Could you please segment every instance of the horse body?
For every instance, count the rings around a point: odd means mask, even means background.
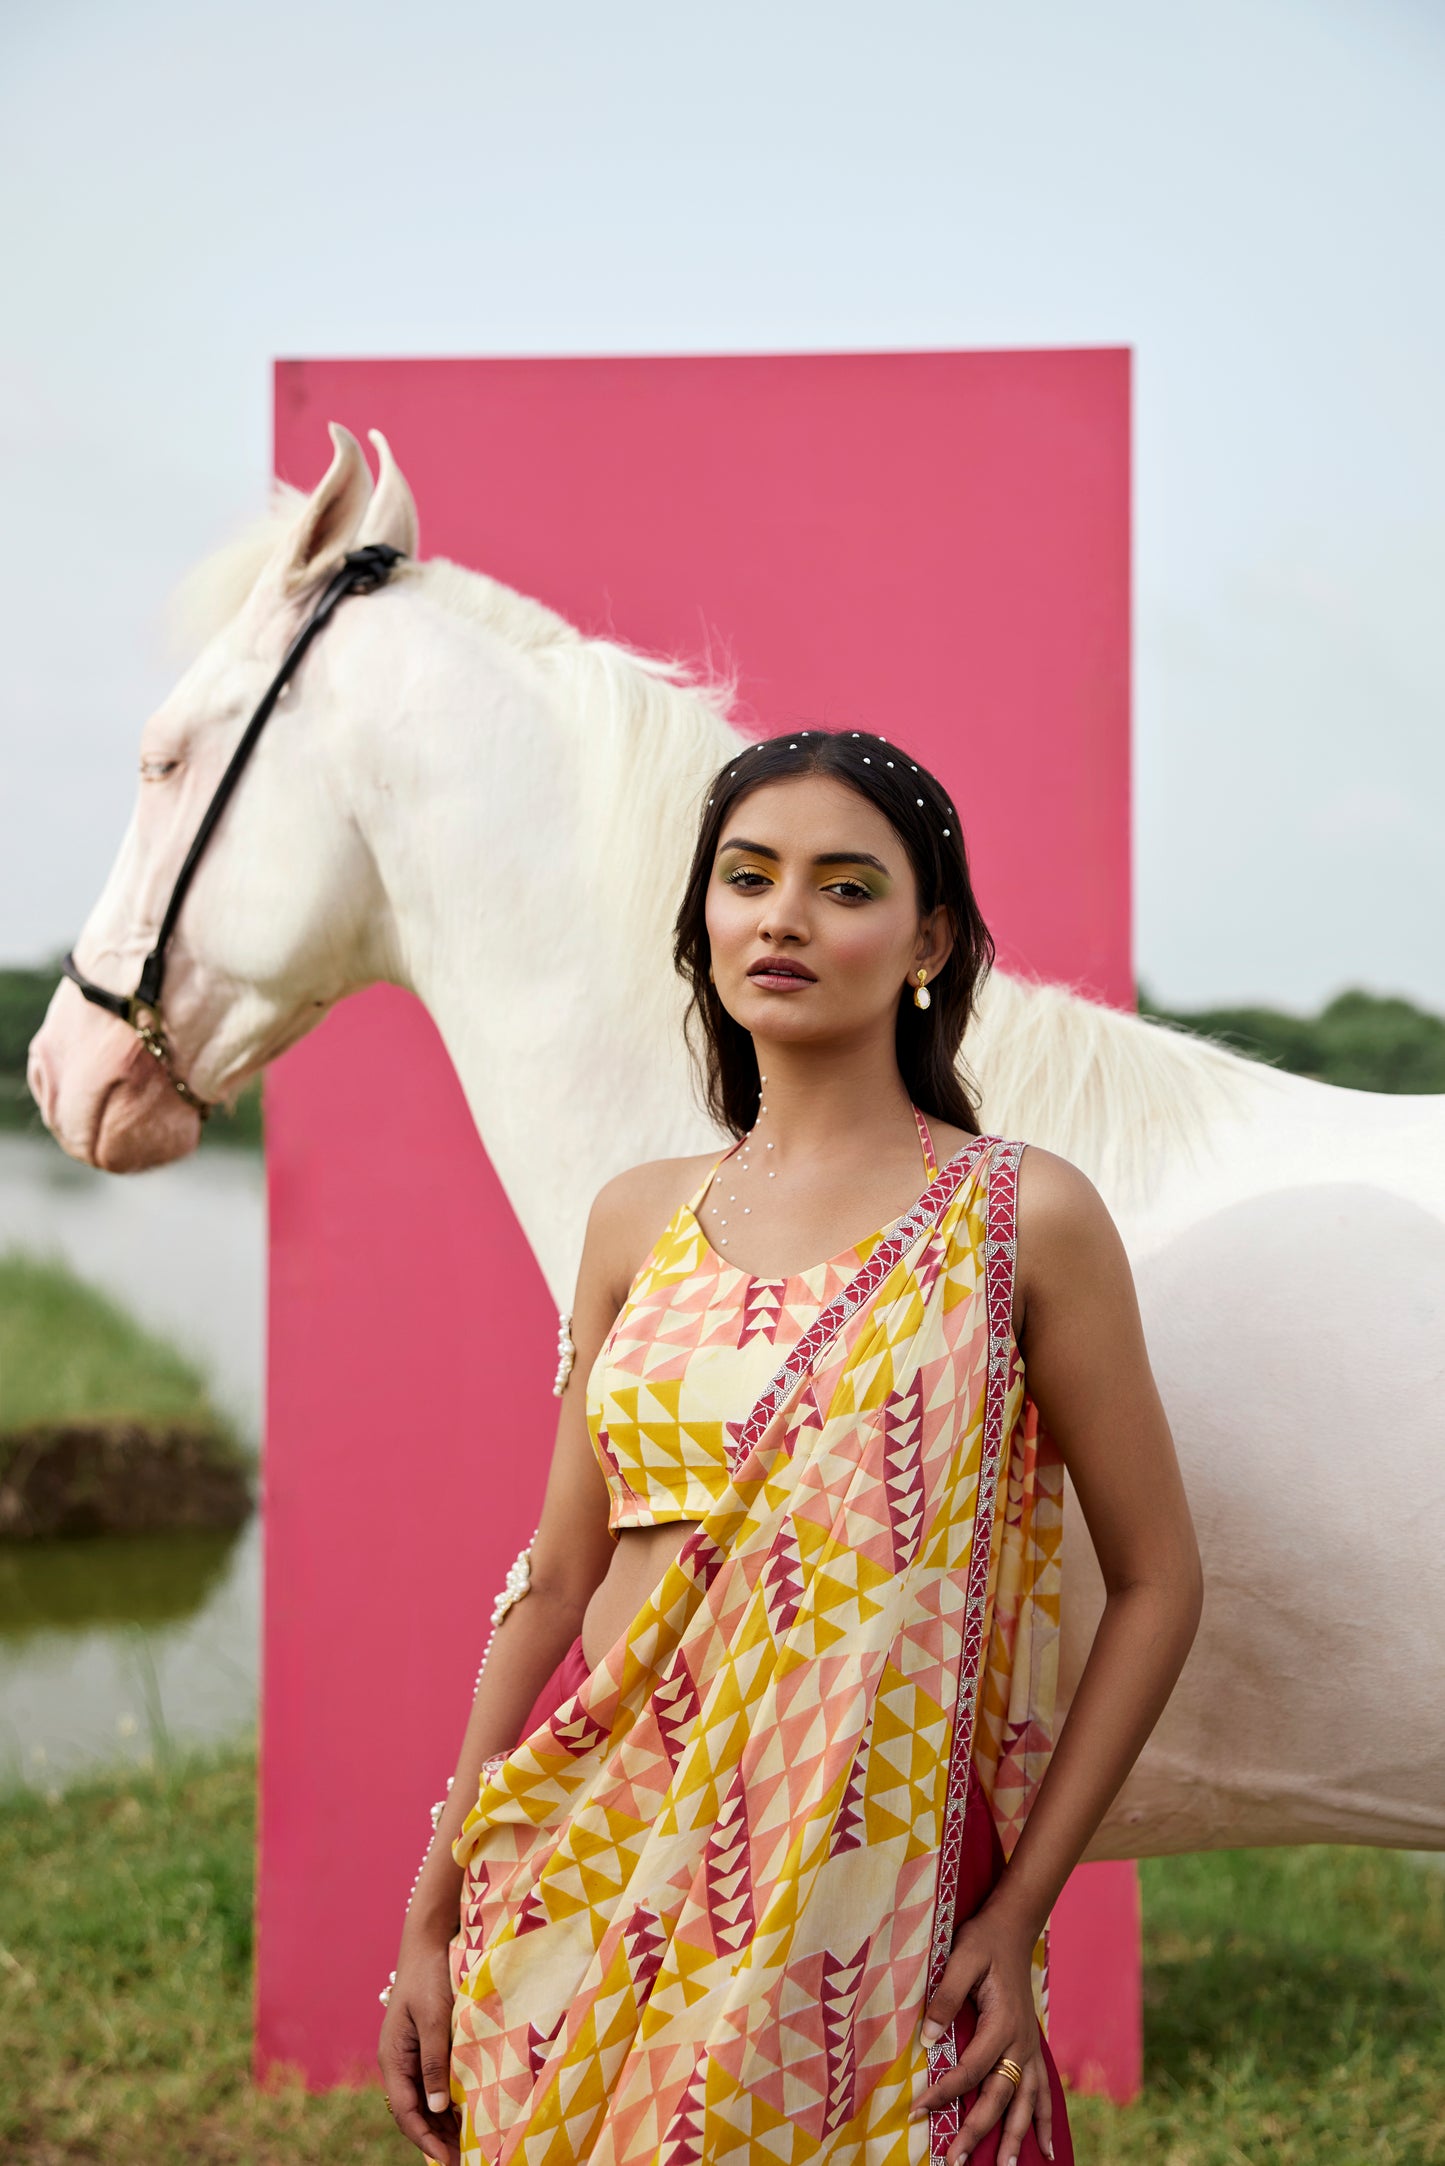
[[[581,636],[543,606],[443,561],[416,563],[415,509],[383,442],[375,495],[359,445],[335,427],[333,466],[308,500],[290,491],[212,605],[217,628],[143,737],[141,802],[75,952],[87,971],[120,991],[132,985],[201,809],[304,604],[347,548],[378,539],[408,551],[391,587],[340,610],[269,725],[189,892],[173,949],[166,1013],[179,1068],[204,1098],[229,1094],[349,993],[381,979],[413,989],[437,1023],[494,1166],[559,1306],[569,1306],[590,1198],[608,1175],[645,1158],[702,1151],[718,1141],[693,1096],[663,897],[680,891],[703,782],[739,743],[722,699],[672,667]],[[1305,1082],[1056,988],[993,975],[965,1052],[982,1085],[985,1125],[1061,1152],[1096,1180],[1130,1249],[1153,1363],[1198,1523],[1208,1589],[1203,1625],[1174,1696],[1090,1850],[1093,1858],[1326,1839],[1445,1849],[1444,1573],[1433,1508],[1445,1483],[1445,1101],[1348,1092]],[[31,1049],[30,1086],[54,1135],[76,1158],[120,1172],[166,1161],[195,1146],[200,1124],[132,1033],[63,980]],[[1062,1695],[1068,1703],[1103,1597],[1078,1506],[1067,1513]]]

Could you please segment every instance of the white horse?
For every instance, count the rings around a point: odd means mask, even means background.
[[[725,695],[680,668],[580,634],[546,607],[445,560],[418,561],[414,502],[381,436],[376,486],[356,439],[333,425],[333,463],[312,495],[281,490],[269,519],[191,580],[205,645],[142,735],[140,802],[75,951],[82,970],[119,991],[131,991],[183,854],[240,729],[319,586],[349,548],[381,540],[408,552],[390,586],[341,608],[289,689],[202,860],[173,944],[165,1004],[178,1070],[205,1099],[224,1099],[349,993],[381,979],[413,989],[439,1026],[489,1154],[559,1307],[569,1307],[586,1213],[599,1182],[629,1163],[715,1145],[686,1068],[665,898],[680,892],[703,781],[738,744]],[[1318,1839],[1445,1849],[1445,1098],[1375,1095],[1315,1085],[1056,987],[994,974],[966,1048],[987,1128],[1036,1140],[1085,1168],[1113,1209],[1133,1259],[1150,1349],[1193,1501],[1208,1578],[1205,1619],[1178,1689],[1088,1855],[1110,1857]],[[30,1051],[29,1082],[51,1132],[75,1158],[120,1173],[180,1157],[196,1144],[199,1122],[131,1032],[62,980]],[[1066,1542],[1065,1705],[1103,1597],[1079,1512],[1071,1504]]]

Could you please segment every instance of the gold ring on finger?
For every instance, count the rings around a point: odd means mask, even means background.
[[[996,2065],[995,2072],[1006,2076],[1016,2090],[1022,2084],[1023,2068],[1011,2058],[1003,2058]]]

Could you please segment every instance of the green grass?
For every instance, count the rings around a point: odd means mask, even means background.
[[[241,1746],[221,1754],[183,1757],[165,1774],[100,1778],[51,1802],[26,1792],[0,1800],[0,2158],[40,2166],[310,2166],[397,2166],[418,2156],[389,2127],[376,2090],[307,2096],[297,2083],[263,2091],[249,2082],[254,1755]],[[1075,2098],[1070,2111],[1081,2166],[1434,2166],[1445,2158],[1445,1874],[1394,1853],[1315,1848],[1146,1862],[1146,2088],[1132,2108]]]
[[[239,1445],[223,1415],[213,1406],[204,1374],[177,1350],[148,1332],[105,1294],[79,1279],[62,1263],[17,1249],[0,1256],[0,1465],[5,1433],[40,1423],[123,1417],[152,1424],[178,1423]]]
[[[177,1760],[172,1773],[107,1778],[76,1786],[57,1801],[14,1792],[0,1804],[0,2159],[32,2166],[211,2166],[398,2165],[420,2157],[389,2126],[378,2092],[363,2089],[308,2098],[297,2082],[264,2091],[251,2084],[251,1920],[255,1761],[249,1749]]]
[[[1125,2111],[1094,2100],[1076,2100],[1071,2111],[1081,2160],[1120,2166],[1275,2166],[1430,2166],[1445,2159],[1445,1871],[1389,1851],[1314,1847],[1146,1861],[1141,1868],[1146,1931],[1146,2086],[1140,2102]]]

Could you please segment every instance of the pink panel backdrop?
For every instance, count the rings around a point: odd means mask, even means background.
[[[282,362],[276,374],[276,470],[309,489],[329,462],[328,420],[385,430],[418,498],[424,554],[447,554],[541,597],[585,628],[736,669],[749,727],[867,725],[916,748],[954,794],[1001,961],[1132,1006],[1129,802],[1130,357],[1126,348],[1071,351],[586,360]],[[413,997],[383,986],[347,1002],[267,1076],[266,1105],[271,1238],[257,2019],[257,2069],[294,2063],[314,2085],[373,2075],[379,1987],[391,1965],[406,1893],[462,1729],[494,1591],[535,1521],[554,1425],[555,1310],[473,1128],[437,1032]],[[1131,1869],[1076,1874],[1059,1934],[1054,2036],[1064,2070],[1127,2095],[1137,2081],[1139,2019]],[[1111,1932],[1119,1948],[1106,1975],[1087,1948]]]

